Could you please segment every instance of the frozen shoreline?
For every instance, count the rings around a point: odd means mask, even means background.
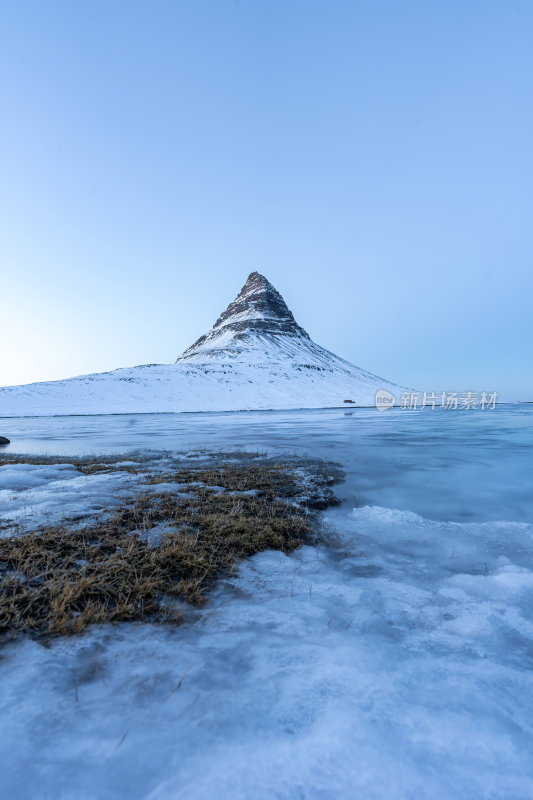
[[[365,425],[341,412],[215,416],[169,426],[169,418],[104,421],[50,421],[41,444],[60,453],[84,449],[87,436],[105,422],[101,445],[125,453],[144,446],[227,446],[307,453],[340,461],[348,476],[338,491],[344,504],[323,513],[325,522],[339,542],[306,547],[288,556],[272,551],[255,555],[219,586],[194,622],[174,629],[129,625],[96,627],[77,639],[53,641],[48,648],[28,640],[2,648],[0,655],[0,744],[12,756],[2,775],[6,793],[46,798],[176,798],[314,798],[354,797],[446,800],[450,797],[520,799],[533,795],[533,525],[528,463],[533,434],[532,411],[508,407],[487,415],[447,417],[365,414]],[[33,423],[23,422],[20,432],[33,438]],[[49,495],[60,503],[62,489],[57,486]],[[40,453],[38,441],[27,437],[28,446]],[[46,493],[46,483],[27,490]]]
[[[96,628],[76,639],[58,640],[45,647],[28,640],[7,647],[1,654],[0,743],[13,754],[2,778],[5,790],[15,797],[22,786],[33,797],[127,798],[224,797],[352,797],[354,792],[372,798],[527,797],[533,790],[533,770],[531,763],[533,678],[524,647],[530,647],[533,631],[524,612],[530,606],[533,583],[531,570],[499,557],[491,560],[488,575],[479,561],[487,554],[477,549],[452,558],[444,539],[437,574],[431,549],[418,538],[432,533],[425,520],[386,509],[362,508],[350,522],[342,518],[346,545],[335,547],[306,547],[289,557],[273,552],[256,555],[218,589],[196,621],[175,629],[126,625]],[[502,523],[475,530],[475,540],[493,530],[519,552],[521,538],[533,530]],[[473,532],[454,522],[452,546],[457,552]],[[450,529],[441,523],[434,532],[442,536]],[[339,526],[333,511],[329,523]]]

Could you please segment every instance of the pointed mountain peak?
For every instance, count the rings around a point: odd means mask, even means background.
[[[268,280],[261,274],[257,272],[252,272],[236,298],[227,308],[215,323],[214,329],[238,321],[244,318],[250,320],[261,321],[268,324],[264,325],[264,332],[276,333],[275,329],[267,331],[267,327],[276,328],[276,324],[285,323],[285,328],[277,332],[301,334],[301,330],[296,323],[282,296]]]
[[[251,294],[255,295],[276,296],[280,298],[284,302],[282,297],[272,284],[268,280],[265,276],[258,272],[255,271],[250,273],[243,287],[237,296],[236,300],[242,296]]]
[[[245,283],[234,301],[229,305],[224,314],[237,302],[244,302],[267,305],[269,300],[276,296],[284,303],[282,297],[268,280],[263,275],[258,272],[254,271],[248,277]]]
[[[268,287],[273,288],[269,281],[260,273],[256,271],[252,271],[249,275],[242,289],[241,290],[241,294],[247,287],[256,286],[261,286],[266,289]]]
[[[232,343],[243,345],[252,338],[258,336],[284,336],[310,338],[305,330],[298,325],[280,293],[275,288],[261,273],[255,271],[250,274],[241,290],[235,299],[219,317],[210,331],[199,339],[183,353],[179,360],[197,356],[200,352],[217,348],[227,349]]]

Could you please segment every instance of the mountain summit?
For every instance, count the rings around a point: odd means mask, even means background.
[[[320,378],[356,375],[360,381],[387,383],[358,368],[315,343],[304,329],[298,325],[282,296],[264,276],[257,272],[252,272],[236,298],[219,317],[210,331],[202,336],[177,359],[176,364],[225,364],[227,368],[239,365],[241,369],[255,373],[260,369],[264,372],[268,368],[272,374],[268,381],[273,384],[279,383],[278,390],[287,378],[299,377],[301,385],[306,370],[313,383]]]
[[[199,355],[206,356],[208,350],[211,358],[215,355],[213,350],[221,350],[227,354],[231,345],[241,346],[255,336],[275,336],[310,338],[306,331],[297,324],[282,296],[264,276],[257,272],[252,272],[239,293],[217,320],[212,329],[201,337],[179,357],[178,361],[187,360]]]
[[[343,406],[346,401],[353,406],[374,406],[377,389],[385,389],[399,401],[402,388],[357,367],[315,343],[297,323],[282,296],[264,276],[253,271],[236,298],[219,317],[209,332],[202,336],[172,364],[153,364],[76,377],[67,380],[0,388],[0,416],[118,413],[327,408]]]

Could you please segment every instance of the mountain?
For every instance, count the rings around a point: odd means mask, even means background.
[[[249,349],[268,342],[272,344],[281,344],[282,338],[292,338],[297,337],[301,340],[311,340],[306,331],[298,325],[282,297],[267,279],[257,272],[252,272],[239,294],[218,319],[211,330],[202,336],[178,358],[177,363],[182,360],[193,361],[203,361],[206,357],[210,359],[223,360],[241,355]]]
[[[399,399],[402,388],[353,365],[313,342],[306,331],[298,325],[281,295],[263,275],[253,271],[235,299],[219,317],[209,332],[202,336],[171,364],[153,364],[76,377],[65,380],[0,388],[0,416],[187,411],[220,411],[250,409],[276,409],[338,407],[348,401],[361,406],[374,405],[376,390],[385,389]]]

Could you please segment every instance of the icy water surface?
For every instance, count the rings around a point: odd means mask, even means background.
[[[533,456],[533,406],[499,406],[493,411],[444,412],[437,409],[412,412],[397,409],[381,413],[370,409],[196,414],[156,414],[0,419],[0,432],[12,440],[1,452],[74,456],[90,454],[126,453],[137,450],[243,449],[316,456],[340,462],[348,473],[342,496],[354,504],[374,504],[413,511],[436,519],[473,520],[504,519],[533,521]]]
[[[344,503],[324,514],[338,544],[304,548],[290,557],[270,552],[253,557],[213,595],[198,622],[170,630],[143,626],[103,627],[78,638],[43,646],[26,640],[0,650],[0,792],[7,797],[56,798],[413,798],[533,798],[533,408],[508,406],[485,412],[324,411],[189,415],[154,415],[4,420],[1,432],[13,439],[8,451],[71,455],[153,449],[249,449],[317,456],[341,462],[347,481],[337,489]],[[68,497],[72,471],[63,466],[61,474],[30,473],[27,488],[12,489],[21,477],[0,467],[3,503],[31,503],[35,492]]]

